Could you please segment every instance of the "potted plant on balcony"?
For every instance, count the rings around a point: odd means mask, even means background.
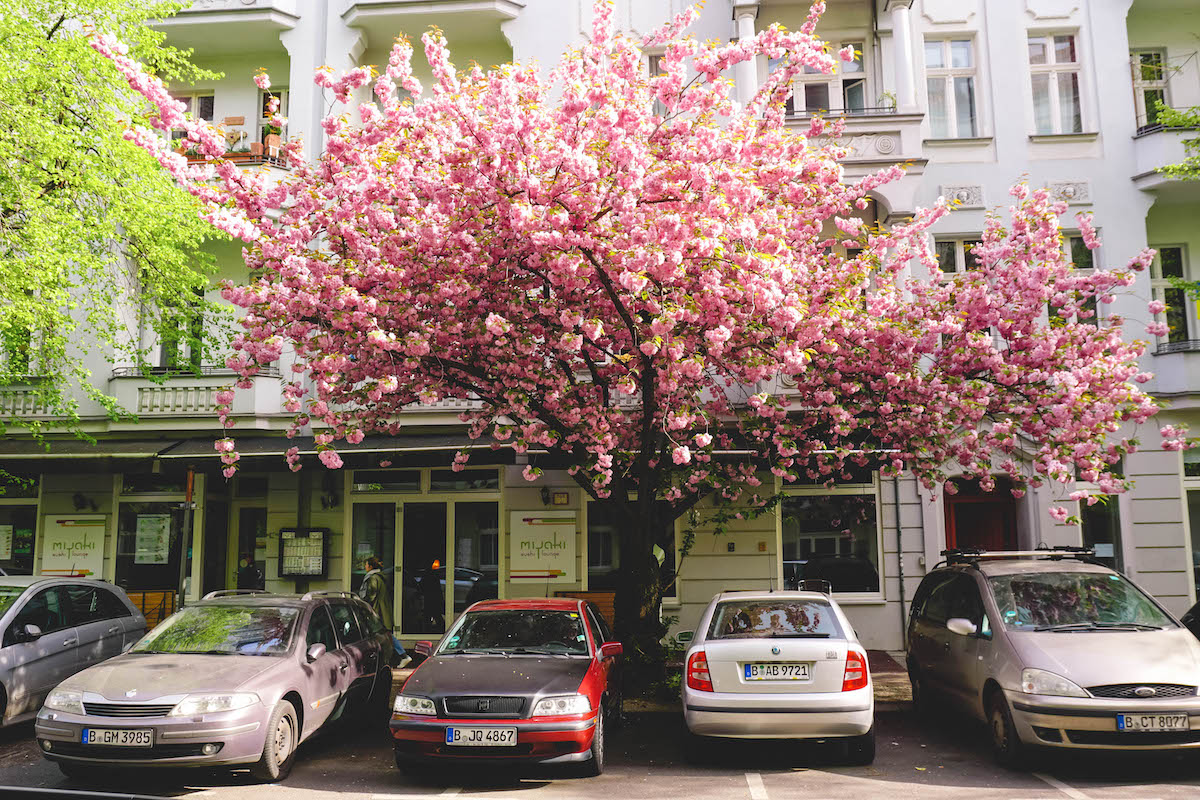
[[[265,124],[263,130],[263,145],[265,149],[265,155],[272,157],[279,157],[282,141],[281,136],[282,130],[279,126],[272,124]]]

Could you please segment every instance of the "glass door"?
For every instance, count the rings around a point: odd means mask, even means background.
[[[402,507],[400,601],[401,631],[406,635],[441,635],[446,629],[447,595],[446,591],[447,559],[447,502],[405,502]]]
[[[260,506],[241,506],[237,512],[237,568],[235,576],[236,588],[265,590],[267,545],[267,508]]]

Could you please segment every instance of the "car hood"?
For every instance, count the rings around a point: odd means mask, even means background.
[[[148,701],[161,697],[192,693],[235,691],[255,677],[281,664],[284,659],[275,657],[226,655],[222,656],[212,655],[124,654],[78,673],[62,685],[67,688],[97,693],[112,701]]]
[[[402,692],[431,698],[460,695],[497,695],[533,697],[577,692],[591,662],[589,658],[553,656],[454,655],[430,658],[404,684]]]
[[[1043,669],[1064,677],[1084,688],[1104,685],[1126,683],[1165,683],[1196,686],[1200,681],[1200,645],[1188,630],[1183,627],[1158,631],[1050,632],[1023,631],[1010,633],[1010,639],[1024,667]]]

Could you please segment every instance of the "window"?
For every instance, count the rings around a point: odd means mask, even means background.
[[[968,238],[940,239],[935,240],[935,255],[942,271],[947,274],[962,273],[968,271],[980,269],[981,265],[974,253],[974,248],[982,242],[974,237]]]
[[[474,503],[457,501],[454,505],[455,528],[454,611],[458,614],[477,601],[498,597],[498,541],[499,537],[498,504],[493,502]]]
[[[599,633],[600,638],[598,640],[599,643],[603,643],[616,640],[609,625],[597,606],[593,603],[588,603],[587,606],[588,611],[592,617],[595,626]]]
[[[328,652],[338,649],[337,641],[334,631],[334,627],[327,610],[324,606],[318,606],[312,613],[307,633],[306,646],[310,647],[315,644],[324,644]]]
[[[365,635],[372,636],[378,635],[386,632],[390,634],[390,630],[387,629],[379,615],[363,601],[354,598],[352,605],[359,621],[360,626],[365,633]]]
[[[823,600],[734,600],[720,603],[715,609],[706,638],[710,640],[772,638],[778,637],[795,638],[842,638],[843,631],[829,603]]]
[[[356,470],[353,475],[352,491],[356,493],[409,492],[419,492],[421,473],[417,470],[380,470],[376,471]]]
[[[1083,546],[1094,549],[1096,559],[1113,569],[1118,570],[1122,569],[1120,534],[1120,516],[1117,496],[1100,496],[1099,501],[1090,506],[1084,501],[1080,501]]]
[[[334,622],[334,627],[341,642],[345,645],[358,642],[363,639],[363,634],[359,626],[352,609],[347,603],[336,603],[329,606]]]
[[[498,473],[494,470],[464,470],[458,473],[451,470],[432,470],[430,476],[430,492],[488,491],[497,491],[499,487],[499,480]]]
[[[37,514],[37,505],[0,504],[0,566],[7,575],[28,575],[33,573],[33,553]]]
[[[172,93],[172,97],[185,104],[185,112],[193,115],[194,119],[200,120],[210,123],[214,122],[215,100],[214,95],[210,93],[196,93],[176,94]],[[171,131],[171,140],[184,138],[185,133],[181,130],[176,129]]]
[[[1136,108],[1138,133],[1154,128],[1158,122],[1158,104],[1167,105],[1166,53],[1162,50],[1131,51],[1131,66]]]
[[[647,66],[648,76],[651,78],[664,74],[662,63],[664,55],[648,55]],[[661,101],[656,99],[653,104],[653,113],[658,116],[664,116],[666,113],[666,105]]]
[[[977,135],[977,114],[975,88],[975,61],[972,41],[968,39],[931,40],[925,41],[925,59],[929,115],[932,138],[969,138]]]
[[[171,371],[191,371],[199,374],[202,367],[204,330],[203,301],[203,290],[195,289],[195,298],[161,309],[161,321],[159,357],[159,367]]]
[[[266,145],[266,137],[271,134],[279,134],[282,139],[287,131],[275,125],[272,120],[274,116],[269,110],[269,102],[272,97],[278,97],[280,101],[276,114],[286,118],[288,114],[288,91],[284,89],[273,89],[260,92],[259,100],[260,104],[260,117],[258,122],[259,132],[258,141]]]
[[[1095,258],[1095,252],[1088,248],[1082,236],[1074,235],[1064,235],[1063,240],[1064,253],[1076,271],[1083,271],[1090,273],[1094,270]],[[1083,309],[1090,313],[1085,317],[1080,317],[1074,321],[1096,325],[1098,323],[1100,308],[1094,295],[1083,303]],[[1065,325],[1068,319],[1061,316],[1055,306],[1047,304],[1047,312],[1049,321],[1052,326],[1060,326]]]
[[[792,107],[798,108],[798,113],[807,114],[830,112],[863,113],[868,110],[866,75],[863,59],[863,41],[829,45],[832,51],[847,46],[852,47],[856,55],[849,63],[836,58],[833,72],[828,74],[807,66],[803,73],[796,78]]]
[[[1192,546],[1192,563],[1193,579],[1198,595],[1200,595],[1200,490],[1195,481],[1189,481],[1187,491],[1187,501],[1189,520],[1190,535]],[[1185,461],[1185,476],[1187,475]]]
[[[829,581],[834,592],[878,593],[881,587],[879,572],[879,512],[874,484],[864,487],[844,487],[804,489],[792,489],[782,503],[781,517],[784,579],[786,586],[796,586],[804,579],[821,579]]]
[[[619,521],[617,511],[604,502],[591,502],[588,506],[587,514],[588,542],[588,590],[599,590],[616,589],[620,564]]]
[[[1185,251],[1182,246],[1155,246],[1157,254],[1151,267],[1152,284],[1154,297],[1166,304],[1166,309],[1162,314],[1158,315],[1158,319],[1167,323],[1169,331],[1166,337],[1159,337],[1160,344],[1178,344],[1188,343],[1195,328],[1195,307],[1193,302],[1188,298],[1184,289],[1172,285],[1172,279],[1183,279],[1189,275]]]
[[[1028,51],[1031,74],[1035,129],[1036,134],[1062,134],[1081,133],[1083,129],[1080,99],[1080,67],[1074,34],[1035,34],[1028,37]]]
[[[45,634],[65,629],[71,625],[68,607],[69,601],[62,589],[56,587],[43,590],[32,597],[17,614],[5,638],[5,646],[17,642],[17,633],[24,630],[26,625],[35,625]]]
[[[110,592],[102,588],[85,585],[71,585],[66,588],[70,601],[73,623],[79,625],[123,617],[132,615],[129,609]]]

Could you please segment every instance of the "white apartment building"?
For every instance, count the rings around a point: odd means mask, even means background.
[[[112,422],[95,408],[86,421],[98,444],[62,440],[45,453],[17,434],[0,441],[0,467],[36,478],[35,487],[0,496],[0,565],[11,572],[82,568],[121,585],[153,615],[218,587],[356,589],[363,555],[378,554],[396,577],[397,632],[406,640],[436,638],[456,613],[478,597],[589,592],[603,604],[620,567],[619,545],[602,507],[590,503],[558,463],[543,461],[544,479],[528,484],[512,451],[498,450],[460,474],[448,470],[454,449],[465,442],[455,402],[410,411],[402,438],[373,437],[343,451],[346,469],[330,473],[314,463],[312,440],[302,443],[313,464],[296,475],[285,468],[279,372],[261,375],[235,406],[242,471],[230,483],[220,478],[212,395],[231,375],[147,334],[142,343],[159,349],[164,381],[95,360],[96,381],[138,416],[138,422]],[[1188,0],[830,0],[818,32],[837,47],[851,44],[862,56],[831,75],[802,75],[796,83],[790,118],[801,128],[813,112],[846,116],[852,177],[895,162],[908,165],[904,179],[880,189],[871,212],[880,221],[898,220],[946,195],[961,207],[933,231],[944,270],[967,270],[988,209],[1007,207],[1009,185],[1019,180],[1047,186],[1074,211],[1094,211],[1104,247],[1093,254],[1071,241],[1077,268],[1119,266],[1148,244],[1161,250],[1152,272],[1114,308],[1137,333],[1152,295],[1169,301],[1170,335],[1151,343],[1146,367],[1157,375],[1149,388],[1169,404],[1159,421],[1200,423],[1200,317],[1170,277],[1200,279],[1200,184],[1166,180],[1155,169],[1182,159],[1185,134],[1156,125],[1155,100],[1177,108],[1200,105],[1200,7]],[[1157,428],[1140,431],[1144,449],[1122,465],[1135,491],[1084,510],[1084,528],[1053,525],[1046,508],[1064,502],[1070,489],[1055,485],[1014,500],[1004,485],[987,495],[967,484],[953,497],[867,474],[851,485],[792,487],[782,509],[717,536],[701,529],[663,608],[676,630],[690,629],[714,591],[779,586],[800,575],[827,576],[869,648],[902,648],[904,612],[921,576],[948,546],[1026,547],[1087,542],[1180,614],[1195,601],[1200,523],[1200,455],[1161,451]],[[226,74],[220,81],[178,88],[197,114],[225,127],[234,156],[252,168],[279,169],[269,136],[303,137],[308,154],[319,152],[329,99],[310,81],[315,68],[383,64],[398,33],[416,41],[433,24],[445,32],[457,64],[536,60],[546,68],[590,30],[591,0],[196,0],[189,10],[160,23],[173,45],[195,49],[194,61]],[[693,34],[728,41],[778,22],[796,29],[809,9],[802,0],[707,0]],[[618,24],[629,33],[644,34],[682,9],[683,0],[616,0]],[[555,578],[522,546],[530,514],[558,526],[562,539]],[[271,73],[289,128],[273,132],[252,76],[262,66]],[[40,413],[22,386],[0,387],[0,407],[32,417]],[[213,245],[224,278],[246,279],[238,245]],[[746,97],[770,67],[764,62],[737,71],[738,90]],[[854,513],[850,536],[835,521]]]

